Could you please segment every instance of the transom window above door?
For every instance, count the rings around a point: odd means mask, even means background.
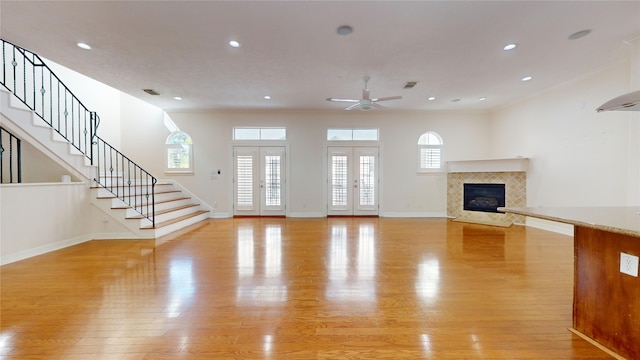
[[[379,129],[375,128],[328,128],[327,131],[327,141],[379,141]]]
[[[260,141],[269,140],[277,140],[282,141],[286,140],[286,128],[282,127],[233,127],[233,140],[256,140]]]

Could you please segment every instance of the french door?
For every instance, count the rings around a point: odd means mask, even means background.
[[[234,215],[241,216],[285,216],[285,147],[280,146],[266,147],[260,147],[236,146],[234,150]]]
[[[370,215],[378,215],[378,161],[379,147],[328,147],[328,215],[359,216]]]

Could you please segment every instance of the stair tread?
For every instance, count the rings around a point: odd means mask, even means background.
[[[162,204],[166,204],[168,203],[186,200],[192,199],[189,197],[181,197],[179,198],[175,198],[164,200],[159,201],[155,201],[155,205]],[[126,205],[118,206],[112,206],[111,209],[125,209],[132,208],[132,206],[128,206],[125,204]],[[98,197],[98,199],[114,199],[112,198],[102,198]],[[146,204],[142,203],[141,202],[140,206],[146,206]]]
[[[190,203],[192,204],[188,204],[163,210],[157,211],[155,213],[156,217],[158,215],[169,213],[171,212],[198,206],[200,205],[196,203]],[[129,217],[126,219],[140,219],[144,217],[145,216],[140,215],[136,215],[136,216]]]
[[[210,212],[207,210],[202,210],[192,213],[176,218],[161,222],[156,224],[155,228],[151,226],[147,226],[139,228],[142,230],[151,230],[156,229],[176,223],[180,221],[188,219],[192,217],[198,216]]]
[[[166,187],[173,186],[173,184],[171,183],[163,183],[157,182],[155,185],[156,188],[161,187]],[[94,180],[91,181],[91,188],[103,188],[105,187],[100,185]],[[131,186],[152,186],[151,184],[145,183],[139,183],[135,184],[131,184]],[[121,183],[117,183],[114,185],[118,185],[123,186],[123,184]],[[130,185],[125,185],[128,186]]]
[[[154,195],[161,195],[175,193],[179,193],[182,191],[178,190],[174,190],[170,191],[159,191],[161,192],[156,191]],[[108,199],[119,198],[119,197],[115,195],[110,193],[110,194],[98,196],[95,198],[100,199]],[[131,195],[121,196],[124,197],[128,198],[137,197],[143,197],[147,195],[145,194],[139,194],[137,195]],[[169,200],[167,201],[172,201],[173,199]],[[160,201],[155,201],[158,202]]]
[[[155,201],[156,204],[167,203],[176,201],[187,200],[192,198],[190,197],[185,196],[185,197],[174,198],[165,200],[157,201]]]

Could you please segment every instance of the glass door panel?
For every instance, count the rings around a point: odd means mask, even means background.
[[[328,215],[343,215],[347,216],[360,215],[378,215],[378,147],[328,147]]]
[[[285,215],[284,187],[284,172],[285,147],[243,147],[234,147],[234,215],[245,216],[281,216]]]

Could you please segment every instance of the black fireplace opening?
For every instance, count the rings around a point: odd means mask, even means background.
[[[496,208],[505,206],[505,184],[483,183],[479,184],[475,183],[464,183],[463,194],[464,199],[463,210],[474,211],[489,212],[500,213]]]

